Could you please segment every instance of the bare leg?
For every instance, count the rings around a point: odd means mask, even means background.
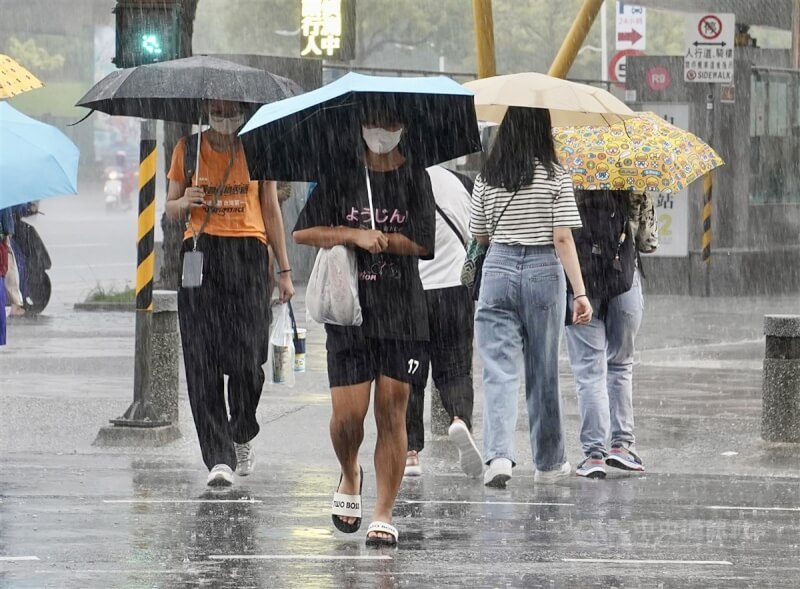
[[[361,482],[358,461],[358,453],[364,436],[363,423],[369,407],[371,381],[355,385],[331,388],[332,414],[330,422],[330,434],[334,450],[341,465],[342,479],[339,489],[340,493],[350,495],[358,494]],[[344,523],[353,524],[357,518],[339,517]]]
[[[374,410],[377,428],[377,440],[374,458],[376,474],[377,497],[373,513],[373,521],[392,523],[392,512],[397,494],[403,478],[407,448],[406,413],[410,386],[405,383],[380,375],[377,381]],[[389,534],[373,532],[373,536],[390,538]]]

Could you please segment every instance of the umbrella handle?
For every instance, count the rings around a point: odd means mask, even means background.
[[[375,218],[373,201],[373,197],[371,188],[371,184],[368,172],[368,168],[366,163],[364,167],[365,171],[366,183],[368,199],[368,203],[370,208],[370,216],[371,226],[374,231],[375,229]]]
[[[201,114],[198,122],[197,147],[196,162],[194,176],[194,185],[196,188],[199,184],[200,155],[201,147],[202,125],[202,114]]]

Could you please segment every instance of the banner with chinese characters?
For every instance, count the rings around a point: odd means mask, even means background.
[[[355,59],[356,13],[355,0],[301,0],[301,21],[300,25],[301,37],[301,58],[322,59],[332,61],[349,61]]]
[[[672,194],[662,193],[653,196],[656,204],[655,213],[659,229],[659,247],[652,255],[659,257],[688,257],[688,230],[689,226],[688,219],[689,206],[687,190]]]

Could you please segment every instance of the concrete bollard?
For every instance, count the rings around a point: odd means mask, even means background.
[[[122,417],[110,420],[111,424],[100,429],[93,444],[97,446],[163,446],[182,437],[177,424],[178,415],[180,343],[177,314],[177,293],[173,291],[153,291],[152,301],[153,305],[150,334],[151,339],[148,343],[148,363],[145,367],[149,382],[141,398],[134,397],[134,402]]]
[[[178,399],[179,395],[180,345],[177,310],[177,292],[169,290],[155,290],[153,295],[152,346],[151,369],[151,391],[152,405],[158,418],[173,423],[178,422]]]
[[[764,322],[764,331],[766,338],[765,356],[763,374],[763,402],[761,435],[764,440],[770,442],[800,443],[800,315],[766,315]]]

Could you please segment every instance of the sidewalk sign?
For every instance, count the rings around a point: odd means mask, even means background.
[[[734,79],[734,57],[735,13],[699,13],[686,15],[686,36],[684,54],[684,82],[732,84]]]

